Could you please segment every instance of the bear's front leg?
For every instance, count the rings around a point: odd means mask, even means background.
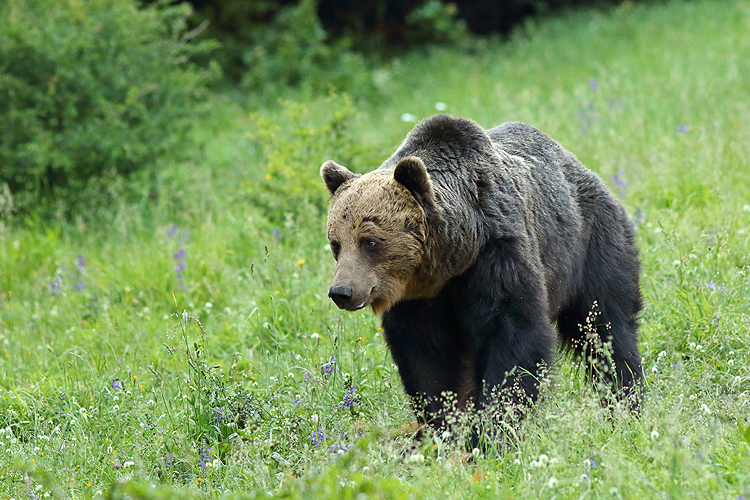
[[[511,403],[493,416],[493,420],[505,420],[507,410],[515,414],[537,398],[539,383],[538,376],[539,366],[550,363],[554,344],[554,336],[549,319],[547,295],[540,263],[536,264],[524,245],[518,240],[490,241],[486,244],[473,267],[449,283],[456,310],[461,314],[459,323],[471,337],[476,354],[475,369],[476,390],[479,410],[490,409],[505,402]],[[476,445],[479,437],[475,431],[474,440]]]
[[[400,301],[383,315],[384,336],[400,375],[406,392],[411,398],[419,422],[429,424],[437,429],[445,428],[447,416],[456,410],[461,409],[476,396],[475,370],[474,363],[475,358],[469,336],[458,324],[449,295],[441,292],[436,298]]]

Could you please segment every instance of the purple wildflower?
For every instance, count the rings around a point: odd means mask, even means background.
[[[299,396],[298,395],[293,403],[295,406],[299,405],[299,404],[301,400]]]
[[[589,81],[589,87],[592,92],[596,92],[598,89],[598,79],[596,78],[590,78]]]
[[[317,431],[313,431],[312,436],[311,434],[312,439],[312,443],[316,446],[324,441],[326,436],[324,432],[323,425],[319,425],[319,426]]]
[[[164,459],[165,465],[166,466],[168,467],[173,465],[175,460],[175,456],[173,455],[169,455]]]
[[[327,363],[324,364],[322,368],[323,374],[325,376],[330,376],[334,374],[335,357],[332,355],[329,359]]]
[[[644,212],[639,207],[635,212],[633,218],[633,219],[636,224],[640,224],[646,221],[646,216]]]
[[[625,177],[625,170],[620,169],[617,175],[611,177],[614,186],[618,187],[618,193],[621,198],[625,198],[625,193],[627,189],[629,184]]]
[[[336,453],[342,455],[347,452],[348,452],[349,448],[349,444],[345,443],[339,443],[337,442],[335,443],[329,447],[329,452],[334,453]]]
[[[338,404],[342,408],[350,408],[356,401],[356,386],[351,386],[347,391],[343,397],[343,400]]]
[[[202,452],[202,456],[198,463],[201,469],[201,475],[204,476],[207,468],[207,465],[211,462],[210,447],[201,450]]]
[[[272,234],[279,242],[282,238],[281,232],[277,228],[273,228],[272,230]]]
[[[676,133],[679,134],[684,134],[688,132],[689,131],[689,127],[686,125],[678,125],[676,128]]]
[[[710,290],[714,290],[716,287],[716,285],[714,281],[712,280],[707,284],[707,288]]]
[[[186,253],[183,247],[179,247],[178,251],[174,253],[174,259],[178,261],[177,265],[174,267],[174,271],[179,282],[178,289],[184,292],[188,290],[186,286],[182,283],[183,277],[182,273],[186,268],[186,263],[184,260],[186,257]]]
[[[220,405],[218,409],[213,411],[215,418],[216,416],[217,424],[220,425],[226,420],[222,415],[222,408]]]
[[[118,378],[112,380],[112,387],[113,391],[119,390],[123,390],[123,389],[119,382],[120,379]]]
[[[76,264],[79,269],[83,270],[87,265],[85,258],[83,256],[79,256],[76,260]]]
[[[80,292],[84,290],[86,288],[86,284],[85,281],[81,281],[80,283],[75,284],[75,287],[76,291]]]
[[[62,293],[61,290],[62,281],[60,277],[57,277],[54,282],[50,283],[48,287],[50,291],[56,295],[60,295]]]
[[[119,469],[123,466],[118,462],[120,461],[114,461],[113,464],[113,468],[118,469]]]
[[[172,238],[176,236],[179,231],[179,228],[177,224],[173,223],[168,229],[166,235],[167,233],[167,237],[171,239]]]

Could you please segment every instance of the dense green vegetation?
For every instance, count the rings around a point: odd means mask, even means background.
[[[438,48],[408,55],[355,75],[368,86],[320,93],[283,89],[280,104],[262,106],[240,94],[204,95],[204,112],[183,135],[185,149],[164,153],[150,179],[120,177],[107,198],[91,201],[95,209],[71,214],[13,210],[13,196],[0,187],[0,496],[10,498],[511,498],[750,498],[750,118],[750,0],[698,1],[646,5],[625,3],[610,12],[582,11],[529,23],[507,43],[477,40],[468,48]],[[441,436],[430,436],[414,449],[408,425],[413,417],[371,311],[339,312],[325,296],[334,265],[324,235],[326,195],[317,173],[321,162],[331,158],[360,172],[374,168],[394,150],[415,121],[437,112],[436,107],[490,126],[509,120],[527,121],[557,139],[611,185],[637,223],[646,305],[640,334],[648,385],[640,418],[603,409],[579,369],[563,356],[544,384],[541,399],[502,455],[464,459],[458,446]]]

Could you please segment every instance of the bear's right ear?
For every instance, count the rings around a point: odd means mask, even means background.
[[[401,160],[394,169],[394,179],[408,189],[419,203],[426,209],[432,208],[434,203],[434,195],[430,178],[423,161],[419,158],[414,156],[410,156]]]
[[[332,160],[324,162],[320,170],[320,174],[323,178],[328,189],[332,195],[335,193],[342,184],[351,179],[358,177],[359,175],[351,172],[345,167],[338,164]]]

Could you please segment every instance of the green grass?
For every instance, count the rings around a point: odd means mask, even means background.
[[[29,217],[0,225],[0,428],[0,496],[6,498],[219,498],[615,498],[736,499],[750,495],[750,326],[750,1],[740,0],[624,4],[606,13],[583,11],[531,23],[508,43],[478,40],[470,52],[444,48],[406,56],[373,71],[377,95],[311,97],[290,93],[284,105],[248,114],[242,98],[216,97],[212,119],[201,125],[202,153],[191,162],[163,165],[156,190],[66,223]],[[508,120],[525,120],[561,142],[621,194],[629,213],[637,217],[646,303],[640,337],[648,386],[640,419],[605,411],[570,360],[562,357],[543,387],[541,398],[505,454],[463,462],[456,448],[434,436],[415,449],[404,427],[413,417],[372,312],[342,313],[325,297],[334,262],[325,246],[325,191],[316,174],[322,161],[332,158],[360,172],[374,168],[394,150],[413,124],[401,122],[403,112],[423,118],[435,113],[435,102],[447,103],[449,113],[474,118],[486,128]],[[184,261],[180,282],[174,268]],[[613,175],[628,185],[615,187]]]

